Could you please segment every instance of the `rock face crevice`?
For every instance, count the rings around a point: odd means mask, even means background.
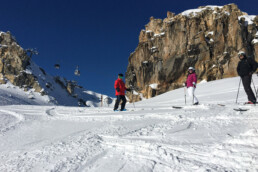
[[[236,76],[236,68],[238,61],[237,54],[240,50],[244,50],[250,58],[255,58],[258,62],[258,16],[249,16],[243,12],[234,3],[219,7],[213,6],[199,7],[198,9],[186,11],[177,15],[171,12],[167,12],[167,17],[163,20],[151,17],[150,21],[140,33],[139,38],[139,43],[134,52],[130,54],[126,75],[126,85],[135,87],[137,92],[142,94],[137,97],[138,101],[143,97],[148,98],[182,86],[185,80],[188,67],[194,66],[198,75],[199,81],[205,80],[209,81],[219,79]],[[153,83],[158,86],[152,87]],[[128,97],[132,98],[129,92]]]

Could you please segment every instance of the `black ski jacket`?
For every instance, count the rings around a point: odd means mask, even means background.
[[[245,57],[244,59],[243,57],[243,59],[239,61],[237,68],[238,75],[242,77],[248,75],[250,75],[256,71],[258,67],[258,64],[254,59]]]

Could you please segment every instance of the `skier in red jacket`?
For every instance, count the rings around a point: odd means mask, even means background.
[[[189,67],[188,71],[187,82],[186,80],[186,85],[188,92],[189,95],[192,101],[193,105],[197,105],[199,104],[198,100],[194,94],[195,88],[196,88],[197,78],[195,71],[196,70],[192,67]]]
[[[114,107],[114,111],[119,111],[116,109],[118,109],[120,101],[122,100],[122,103],[120,111],[126,111],[125,107],[126,101],[125,94],[125,90],[128,91],[129,91],[131,90],[125,87],[125,83],[123,81],[123,74],[118,74],[118,78],[115,82],[114,87],[116,91],[116,98],[117,96],[116,102]]]

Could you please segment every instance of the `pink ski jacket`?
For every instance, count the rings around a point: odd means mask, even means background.
[[[196,87],[197,79],[196,73],[192,73],[190,74],[189,72],[186,82],[187,89],[189,87]]]

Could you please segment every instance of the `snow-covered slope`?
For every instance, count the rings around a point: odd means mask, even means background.
[[[133,104],[127,104],[128,112],[113,112],[112,107],[92,108],[53,106],[22,105],[0,106],[0,171],[110,171],[114,172],[123,171],[209,171],[258,171],[258,107],[249,105],[241,105],[246,99],[242,86],[240,90],[239,99],[240,104],[235,104],[239,79],[237,77],[199,84],[198,85],[196,94],[202,104],[198,106],[189,105],[190,99],[184,106],[184,88],[178,89],[144,101]],[[236,112],[232,108],[248,108],[247,112]],[[253,77],[256,88],[258,88],[258,78],[255,74]],[[171,105],[183,106],[183,109],[172,109]],[[226,104],[223,107],[217,104]]]
[[[32,105],[56,105],[73,106],[77,106],[80,99],[82,100],[81,104],[87,103],[87,106],[101,106],[101,95],[102,97],[102,104],[106,104],[105,100],[108,98],[113,100],[113,98],[90,91],[76,85],[73,92],[73,95],[69,94],[67,90],[61,84],[66,84],[65,78],[59,78],[61,85],[56,82],[56,78],[48,74],[39,67],[34,63],[30,60],[30,64],[27,68],[25,72],[29,74],[33,74],[36,77],[39,84],[42,88],[41,92],[45,91],[45,95],[43,96],[38,92],[37,92],[32,88],[28,88],[28,91],[24,91],[24,89],[16,86],[9,82],[6,84],[0,84],[0,105],[11,105],[20,104],[27,105],[25,104]]]
[[[5,105],[54,105],[51,101],[50,97],[48,96],[41,96],[40,93],[37,93],[31,90],[30,90],[26,92],[22,89],[16,86],[15,86],[9,82],[6,83],[8,84],[0,84],[0,106]]]
[[[76,81],[70,81],[64,78],[60,77],[54,77],[50,75],[32,61],[32,55],[36,55],[39,53],[34,49],[24,49],[20,46],[15,38],[9,31],[5,33],[0,31],[0,97],[2,98],[0,101],[0,105],[22,104],[47,105],[81,106],[99,106],[105,103],[106,95],[102,95],[94,92],[85,90],[84,88],[78,85]],[[111,100],[113,98],[108,98]],[[87,102],[87,105],[84,103]]]

